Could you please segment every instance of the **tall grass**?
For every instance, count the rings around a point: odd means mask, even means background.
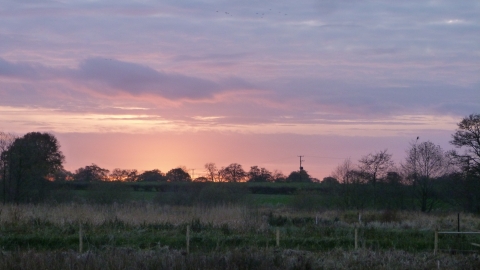
[[[276,216],[288,219],[307,218],[318,225],[341,227],[356,227],[360,226],[389,229],[446,230],[457,230],[457,213],[447,213],[427,214],[416,212],[365,211],[360,213],[353,211],[294,211],[288,207],[263,208],[240,205],[186,206],[171,206],[140,202],[134,203],[103,205],[68,203],[52,205],[47,204],[27,205],[0,205],[0,225],[28,223],[34,220],[50,223],[57,226],[82,223],[94,225],[101,225],[107,222],[116,221],[131,226],[167,223],[177,226],[188,223],[194,220],[198,220],[202,223],[216,226],[227,225],[233,229],[250,229],[254,227],[260,229],[269,227],[269,216]],[[461,231],[480,231],[480,218],[472,214],[461,213]],[[359,213],[361,217],[361,224],[359,224]]]
[[[113,221],[120,222],[132,226],[167,223],[177,226],[190,222],[193,220],[198,220],[202,223],[217,225],[227,224],[231,228],[239,229],[248,226],[261,226],[261,219],[258,219],[258,213],[254,210],[246,206],[232,205],[217,205],[209,207],[162,206],[157,204],[145,203],[116,204],[108,205],[75,204],[67,204],[49,205],[45,204],[33,205],[4,205],[0,206],[0,224],[14,224],[27,223],[33,220],[38,220],[61,226],[65,224],[77,224],[81,223],[85,224],[98,225]]]
[[[185,248],[185,235],[187,224],[192,229],[191,250],[196,253],[201,252],[227,252],[235,247],[260,248],[275,245],[275,233],[278,228],[281,235],[280,248],[315,251],[327,251],[337,248],[348,250],[354,249],[354,227],[359,228],[359,244],[360,248],[382,251],[391,249],[413,252],[433,251],[433,230],[456,231],[457,219],[456,213],[423,214],[414,212],[399,212],[379,211],[362,212],[360,221],[358,212],[348,211],[307,211],[301,212],[285,207],[267,208],[249,207],[245,205],[183,206],[166,206],[150,203],[138,203],[99,205],[69,203],[71,204],[6,205],[0,206],[0,247],[4,250],[68,251],[78,249],[80,224],[83,227],[85,250],[96,251],[104,251],[110,248],[127,248],[143,250],[149,250],[166,247],[177,250]],[[461,214],[461,231],[478,231],[480,227],[480,218],[473,215]],[[475,235],[464,239],[442,237],[440,244],[441,249],[457,248],[457,241],[480,243],[480,237]]]

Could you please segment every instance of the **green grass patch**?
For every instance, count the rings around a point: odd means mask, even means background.
[[[99,225],[87,224],[82,225],[84,250],[101,250],[107,248],[117,248],[122,247],[138,249],[149,249],[167,246],[174,249],[185,249],[186,243],[186,226],[190,225],[190,247],[192,252],[202,252],[219,251],[242,247],[249,248],[254,247],[258,248],[271,247],[276,244],[276,229],[280,231],[280,248],[315,251],[323,251],[338,248],[349,250],[354,248],[354,229],[349,227],[339,227],[334,224],[329,226],[315,225],[313,220],[306,219],[301,222],[295,219],[287,219],[280,227],[270,226],[266,231],[246,230],[236,230],[225,224],[218,226],[194,220],[189,223],[176,226],[169,223],[150,224],[137,226],[129,225],[117,220],[109,221]],[[34,227],[30,224],[9,224],[0,228],[0,246],[4,250],[77,250],[79,241],[79,228],[78,224],[55,225],[47,222],[37,222]],[[359,247],[375,250],[388,250],[393,249],[413,252],[433,250],[433,231],[366,228],[359,228]],[[443,246],[451,247],[453,242],[442,236],[441,242]]]

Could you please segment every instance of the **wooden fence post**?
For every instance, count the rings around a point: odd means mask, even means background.
[[[186,238],[186,253],[189,254],[190,240],[190,225],[187,225]]]
[[[358,248],[358,229],[359,228],[355,227],[355,232],[354,236],[355,234],[355,238],[354,242],[355,240],[354,246],[356,251]]]
[[[458,213],[457,216],[457,232],[460,232],[460,213]]]
[[[276,230],[276,246],[279,247],[280,243],[280,232],[278,227]]]
[[[438,247],[438,229],[435,229],[435,233],[434,244],[434,255],[438,254],[437,253]]]
[[[79,223],[79,253],[82,253],[83,249],[83,238],[82,225],[83,224]]]

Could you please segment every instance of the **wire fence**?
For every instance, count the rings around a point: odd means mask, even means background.
[[[434,247],[434,252],[435,256],[440,251],[444,252],[457,253],[476,252],[480,251],[480,232],[441,231],[435,230]],[[441,244],[438,236],[442,235],[441,240]]]

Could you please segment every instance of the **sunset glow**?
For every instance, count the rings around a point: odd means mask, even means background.
[[[480,111],[480,5],[474,2],[438,1],[421,2],[333,1],[277,1],[270,3],[243,1],[198,1],[194,3],[173,1],[111,2],[5,1],[0,8],[0,131],[21,134],[33,131],[50,132],[59,138],[66,160],[66,168],[71,171],[93,163],[111,170],[117,168],[145,170],[157,168],[164,171],[180,166],[195,170],[195,175],[202,175],[204,163],[213,162],[220,167],[236,162],[243,165],[246,170],[255,165],[287,174],[298,169],[298,155],[305,155],[305,169],[314,177],[321,179],[329,175],[338,163],[349,157],[355,161],[363,155],[387,148],[397,162],[402,160],[409,143],[418,136],[450,150],[449,139],[461,117]]]

